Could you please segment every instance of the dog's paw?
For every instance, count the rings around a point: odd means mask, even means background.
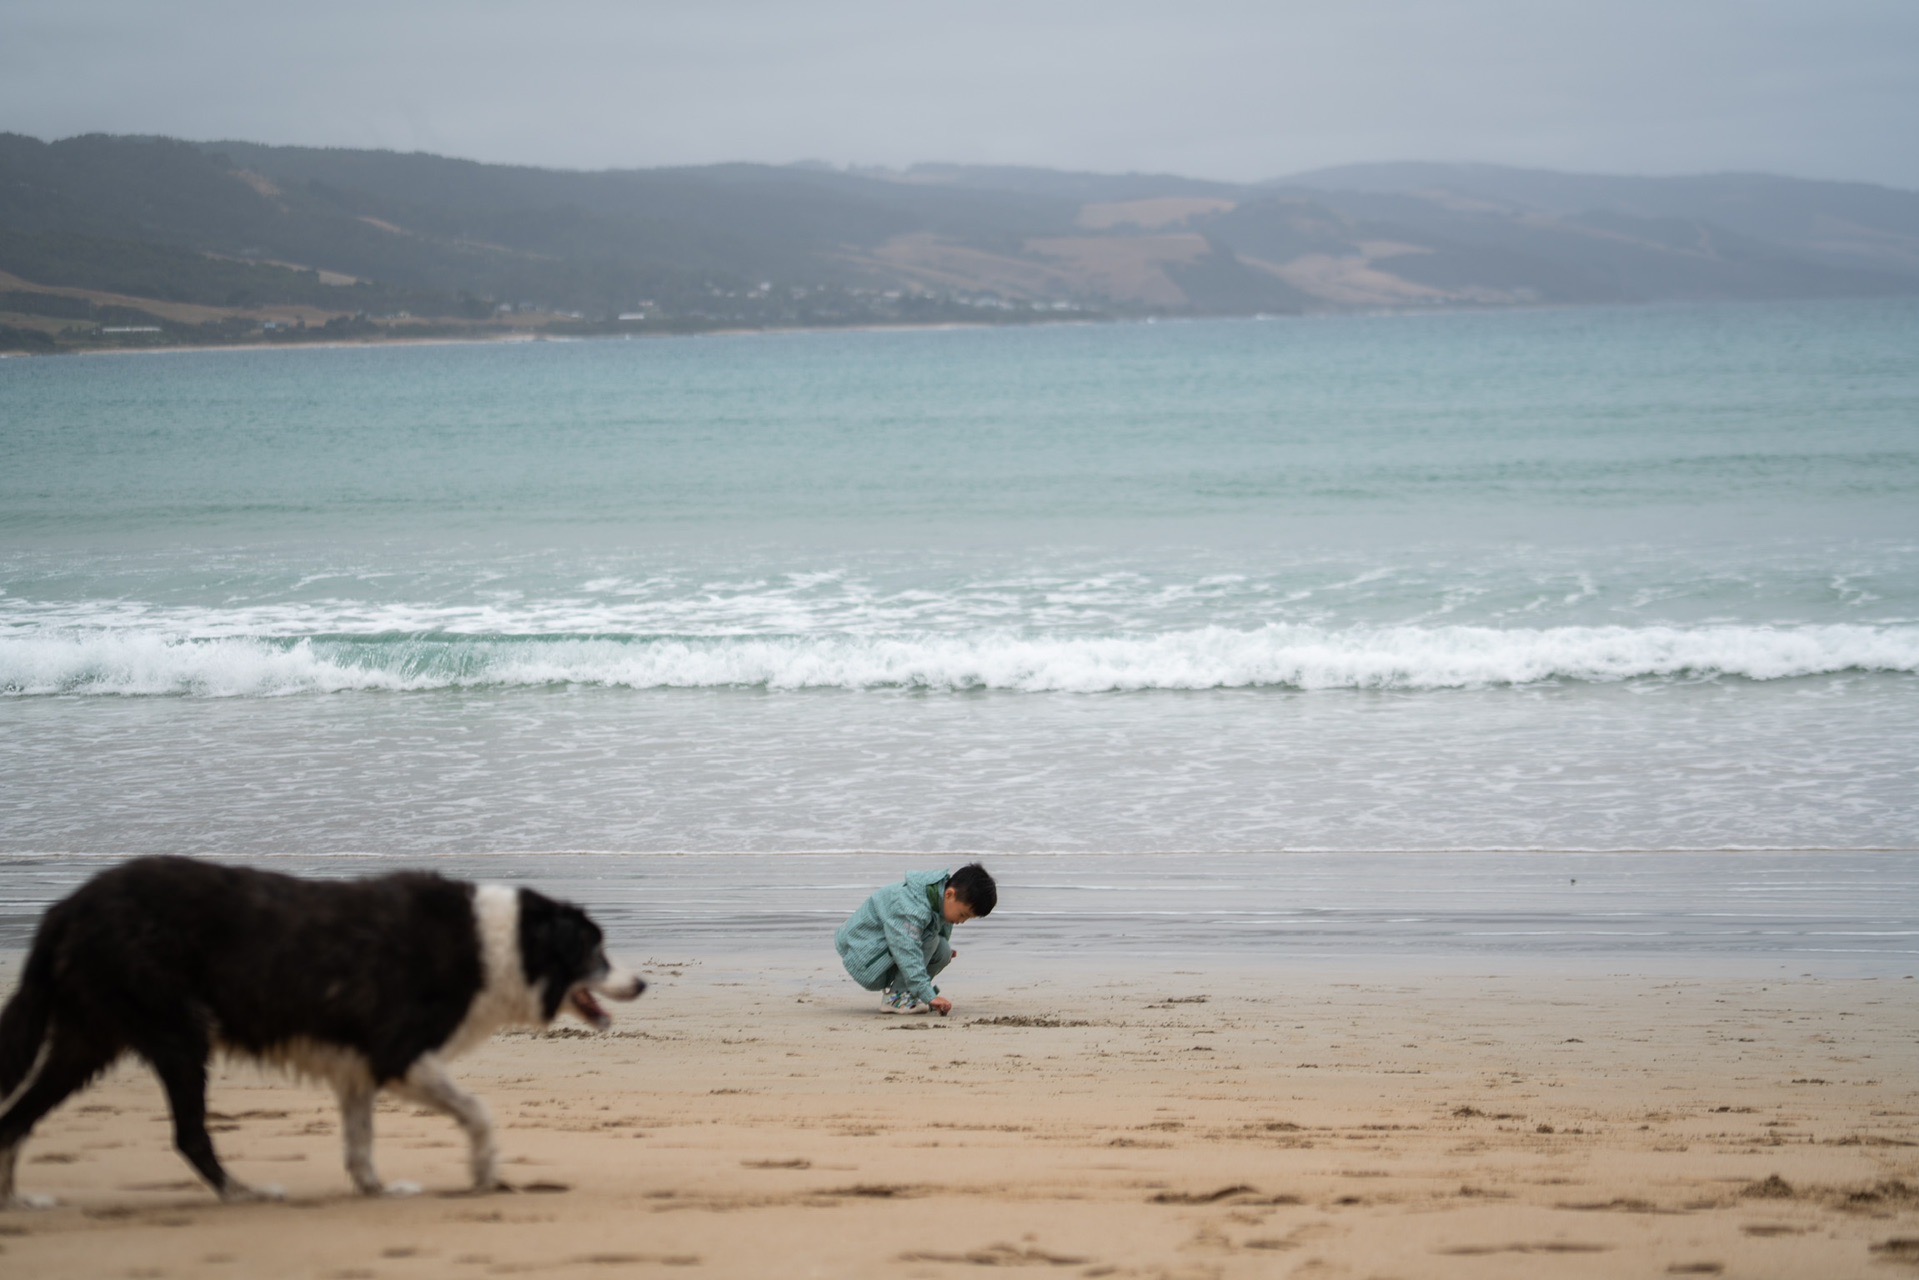
[[[58,1204],[57,1199],[49,1195],[28,1193],[17,1193],[0,1200],[0,1210],[42,1211],[55,1208]]]
[[[423,1190],[421,1184],[409,1181],[397,1181],[386,1184],[378,1193],[390,1198],[406,1198],[420,1195]]]
[[[231,1181],[220,1194],[221,1201],[231,1204],[274,1202],[284,1201],[287,1197],[284,1187],[274,1184],[269,1184],[257,1187]]]

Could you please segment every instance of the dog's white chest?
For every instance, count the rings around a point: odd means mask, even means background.
[[[439,1053],[447,1058],[477,1046],[496,1032],[509,1027],[542,1025],[540,992],[526,981],[519,939],[519,892],[508,885],[480,885],[474,891],[474,910],[483,967],[483,981],[462,1022]]]

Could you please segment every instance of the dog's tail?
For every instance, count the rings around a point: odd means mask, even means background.
[[[53,964],[51,948],[37,945],[27,959],[18,988],[0,1012],[0,1110],[33,1070],[41,1054],[51,1018],[53,999]]]

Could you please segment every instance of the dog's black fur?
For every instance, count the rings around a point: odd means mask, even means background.
[[[370,1160],[372,1098],[385,1087],[452,1114],[470,1133],[475,1185],[498,1183],[485,1108],[446,1078],[439,1062],[506,1025],[545,1025],[567,1005],[598,1026],[607,1024],[593,992],[630,1000],[645,987],[637,977],[615,972],[603,953],[601,931],[580,909],[527,890],[477,886],[415,871],[356,881],[317,881],[176,857],[138,859],[102,873],[48,911],[37,932],[17,991],[0,1014],[0,1206],[12,1202],[17,1150],[39,1119],[129,1051],[146,1060],[160,1077],[172,1111],[176,1146],[207,1182],[226,1199],[251,1195],[221,1166],[205,1127],[208,1061],[215,1050],[276,1063],[327,1079],[341,1096],[349,1169],[361,1191],[380,1191]]]

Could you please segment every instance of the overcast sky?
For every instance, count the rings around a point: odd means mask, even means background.
[[[1163,0],[923,2],[722,0],[0,0],[0,129],[51,138],[94,131],[430,151],[485,160],[596,168],[750,160],[902,165],[923,161],[1018,164],[1258,180],[1328,165],[1381,160],[1468,160],[1621,174],[1749,170],[1919,186],[1919,0]]]

